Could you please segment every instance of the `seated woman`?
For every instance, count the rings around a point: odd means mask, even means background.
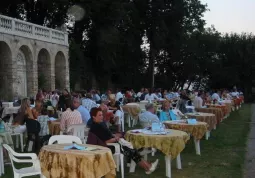
[[[107,106],[108,106],[109,110],[113,110],[114,118],[114,122],[117,127],[117,132],[121,132],[121,121],[123,114],[120,109],[120,102],[115,100],[115,96],[114,94],[110,94],[109,97],[110,102],[109,102]]]
[[[90,128],[90,132],[91,132],[99,138],[99,139],[107,144],[108,143],[117,143],[120,138],[116,135],[113,135],[109,129],[103,124],[101,124],[103,121],[103,114],[100,108],[92,108],[90,112],[91,117],[93,120]],[[157,159],[154,163],[150,163],[146,161],[142,160],[142,157],[137,150],[129,148],[125,146],[122,146],[123,150],[123,154],[132,160],[146,171],[146,174],[150,174],[155,171],[156,168],[158,163],[158,161]],[[110,148],[114,154],[114,149],[110,147]]]
[[[35,106],[32,110],[33,118],[35,119],[39,118],[37,117],[40,116],[43,108],[43,102],[39,100],[36,100],[35,102]]]
[[[30,119],[34,119],[34,117],[30,108],[30,100],[27,98],[26,98],[21,101],[21,105],[17,115],[14,120],[14,123],[12,123],[16,126],[14,130],[15,133],[24,133],[26,130],[25,120]]]
[[[162,105],[162,112],[161,110],[159,119],[161,122],[169,120],[177,120],[177,118],[173,111],[170,109],[171,105],[169,101],[164,101]]]

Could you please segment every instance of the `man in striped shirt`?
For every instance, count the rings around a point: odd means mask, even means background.
[[[80,103],[79,99],[78,98],[74,98],[73,97],[72,102],[65,112],[63,112],[61,117],[60,126],[61,132],[62,130],[65,134],[67,129],[70,125],[77,124],[82,124],[82,117],[79,111],[74,108],[76,108],[75,106]]]

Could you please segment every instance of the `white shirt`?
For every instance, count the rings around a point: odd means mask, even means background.
[[[116,96],[115,100],[118,101],[119,101],[119,99],[123,98],[123,94],[120,92],[119,91],[116,95]]]
[[[142,92],[138,92],[137,95],[137,97],[141,97],[141,96],[143,93]]]
[[[143,127],[147,127],[149,123],[150,124],[154,122],[159,122],[159,119],[157,115],[150,113],[152,112],[147,111],[143,112],[143,113],[139,115],[139,119],[140,123]]]
[[[195,108],[202,108],[203,102],[202,98],[200,96],[196,96],[193,102]]]
[[[219,97],[218,93],[214,93],[212,96],[212,100],[220,100],[220,95]]]
[[[145,100],[149,101],[158,100],[159,99],[153,92],[150,96],[150,94],[146,94],[145,99]]]
[[[239,92],[233,92],[230,94],[234,97],[238,97],[239,96]]]

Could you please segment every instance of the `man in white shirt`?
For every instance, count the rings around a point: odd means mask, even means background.
[[[232,92],[231,95],[233,97],[239,98],[237,97],[239,97],[239,92],[236,90]]]
[[[214,94],[212,96],[212,100],[216,100],[219,101],[220,99],[220,97],[218,93],[219,93],[219,90],[217,94],[215,91]]]
[[[85,99],[82,99],[82,106],[83,106],[89,111],[92,109],[90,108],[97,107],[98,107],[96,103],[92,100],[92,96],[89,92],[88,94],[87,92],[86,97]]]
[[[119,89],[117,89],[117,91],[115,99],[116,101],[120,101],[120,99],[123,99],[123,95]]]
[[[137,97],[139,97],[139,99],[144,92],[144,88],[140,88],[142,89],[137,93]]]
[[[153,104],[151,103],[149,103],[145,105],[145,107],[146,111],[139,115],[139,119],[140,123],[143,127],[151,126],[151,123],[155,122],[159,122],[159,120],[158,116],[153,113],[155,113],[155,109]]]
[[[201,97],[201,93],[199,92],[195,98],[193,102],[195,108],[202,108],[203,104],[203,99]]]

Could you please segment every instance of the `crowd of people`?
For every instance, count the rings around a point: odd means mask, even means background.
[[[68,134],[67,129],[70,125],[77,124],[83,124],[90,128],[91,133],[95,134],[101,140],[106,143],[111,143],[118,142],[121,137],[123,137],[123,130],[121,130],[121,123],[124,119],[124,114],[120,106],[132,102],[137,102],[146,100],[145,111],[140,113],[139,117],[139,121],[142,127],[148,127],[154,122],[161,122],[169,120],[178,120],[184,117],[184,114],[188,112],[187,105],[194,105],[195,108],[199,108],[203,107],[208,103],[216,102],[220,100],[238,98],[242,93],[235,88],[230,92],[227,90],[217,90],[213,92],[203,91],[188,91],[184,90],[176,92],[158,89],[156,90],[143,88],[136,94],[133,89],[123,92],[118,89],[114,92],[110,89],[102,94],[97,90],[92,90],[88,92],[84,91],[71,93],[66,89],[61,92],[60,91],[46,92],[39,90],[35,98],[25,98],[20,101],[15,101],[16,105],[20,105],[19,111],[12,124],[16,125],[14,132],[19,133],[23,133],[32,129],[34,133],[37,128],[38,130],[38,136],[45,136],[49,135],[48,121],[54,120],[60,117],[60,128],[64,134]],[[139,150],[131,149],[125,146],[124,153],[128,158],[133,160],[145,170],[147,174],[152,173],[156,168],[158,161],[151,163],[143,160],[139,153]],[[157,112],[155,108],[155,102],[160,102],[162,105],[160,112]],[[110,124],[117,127],[114,133],[109,129]],[[110,148],[114,154],[114,148],[110,147]],[[32,123],[31,120],[39,121]],[[38,127],[38,122],[41,126]]]

